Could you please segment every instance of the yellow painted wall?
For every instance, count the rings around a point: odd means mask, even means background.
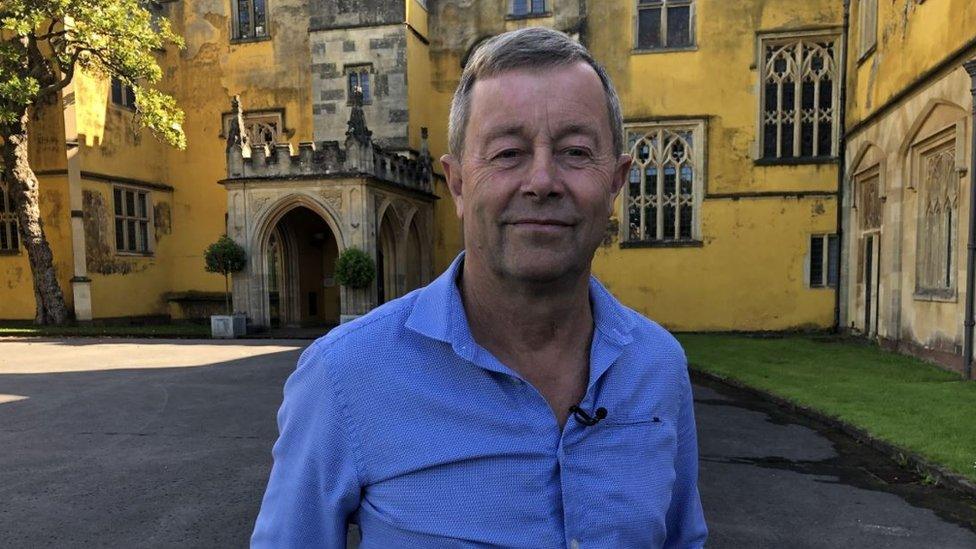
[[[69,282],[72,276],[72,255],[67,180],[64,176],[39,176],[41,217],[46,235],[54,257],[55,267],[60,286],[65,293],[65,298],[70,311],[73,302]],[[0,320],[32,320],[36,313],[31,270],[26,250],[21,246],[19,253],[9,255],[0,253]]]
[[[859,16],[860,2],[856,0],[852,2],[851,27],[851,44],[848,71],[848,125],[853,126],[901,91],[922,78],[926,72],[934,68],[951,54],[967,48],[976,50],[976,4],[970,0],[939,0],[920,3],[915,0],[878,1],[878,41],[876,51],[858,59]]]
[[[835,231],[837,165],[761,166],[754,162],[758,105],[756,33],[840,26],[841,2],[833,0],[756,0],[749,2],[696,2],[696,49],[687,52],[633,53],[634,2],[630,0],[588,2],[583,38],[615,80],[628,121],[702,117],[707,123],[706,196],[701,210],[703,243],[700,247],[621,249],[618,238],[598,250],[594,272],[627,304],[676,330],[749,330],[831,326],[835,291],[805,288],[804,268],[810,235]],[[202,250],[225,230],[226,192],[217,182],[225,176],[225,148],[220,113],[229,112],[231,96],[240,93],[245,111],[285,107],[285,136],[293,146],[312,139],[313,128],[307,7],[303,0],[283,0],[269,4],[270,40],[230,43],[230,3],[198,2],[166,3],[167,14],[188,45],[184,51],[167,50],[159,55],[166,77],[162,87],[176,96],[186,112],[187,151],[176,151],[133,129],[125,114],[108,103],[108,83],[85,77],[78,82],[79,132],[85,135],[82,170],[171,185],[172,192],[153,192],[153,198],[170,205],[172,231],[159,239],[154,257],[134,259],[138,273],[92,275],[93,306],[96,317],[166,313],[165,292],[224,290],[221,277],[203,271]],[[494,33],[532,23],[570,29],[579,22],[575,6],[554,6],[552,18],[506,20],[503,0],[443,9],[468,25],[446,40],[416,0],[406,0],[410,147],[420,149],[420,127],[429,127],[429,149],[435,160],[447,150],[447,122],[450,103],[460,72],[460,61],[474,42]],[[460,229],[448,191],[440,179],[435,182],[434,245],[435,273],[444,268],[462,246]],[[822,196],[714,197],[710,194],[822,192]],[[111,193],[107,183],[88,179],[83,188]],[[64,237],[65,257],[70,259],[70,246]],[[463,9],[477,12],[473,21]]]
[[[827,194],[837,190],[837,167],[835,163],[789,166],[760,166],[753,161],[757,137],[758,83],[756,33],[841,27],[842,15],[841,2],[797,0],[742,2],[696,2],[696,47],[693,51],[632,53],[635,2],[588,3],[587,42],[596,58],[605,65],[619,92],[626,121],[638,121],[677,118],[704,118],[707,122],[707,152],[705,190],[701,219],[702,247],[622,249],[616,244],[599,249],[593,272],[625,303],[675,330],[767,330],[832,326],[834,308],[834,289],[807,288],[804,273],[810,235],[836,232],[836,200]],[[787,197],[744,197],[737,200],[709,198],[716,194],[791,192],[824,192],[825,196]]]

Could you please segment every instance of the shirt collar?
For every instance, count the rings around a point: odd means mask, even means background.
[[[411,312],[406,322],[406,327],[422,335],[451,344],[457,354],[468,360],[472,360],[480,347],[476,345],[471,334],[456,281],[463,265],[465,252],[463,250],[452,262],[447,270],[421,291],[415,301]],[[633,314],[618,302],[592,275],[589,281],[589,292],[593,310],[595,330],[594,342],[598,332],[611,343],[619,347],[629,344],[633,339],[630,333],[636,324]]]

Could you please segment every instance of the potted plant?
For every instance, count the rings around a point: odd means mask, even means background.
[[[372,283],[376,276],[376,268],[373,259],[365,252],[357,248],[348,248],[337,256],[335,267],[335,279],[341,285],[351,289],[361,290],[369,287]],[[361,315],[343,314],[339,322],[346,322],[356,318]]]
[[[231,306],[229,280],[231,274],[241,271],[246,266],[246,251],[238,244],[224,234],[204,251],[205,271],[224,275],[225,281],[225,315],[211,315],[211,322],[212,338],[234,338],[246,334],[246,322],[244,314],[233,314]]]

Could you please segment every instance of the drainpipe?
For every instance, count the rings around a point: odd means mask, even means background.
[[[838,162],[836,203],[837,217],[836,225],[837,235],[838,257],[835,268],[835,277],[836,281],[834,311],[834,329],[838,334],[843,329],[840,322],[842,270],[841,266],[844,261],[843,230],[844,213],[843,208],[844,187],[846,168],[846,120],[847,74],[847,61],[848,39],[850,20],[850,0],[843,0],[843,22],[842,41],[843,45],[840,65],[842,72],[842,78],[840,84],[838,119],[839,132],[838,147]]]
[[[976,59],[966,62],[963,66],[972,79],[971,92],[973,99],[973,122],[970,127],[971,136],[971,155],[968,173],[970,177],[969,202],[970,207],[969,218],[969,228],[967,252],[966,304],[964,326],[964,379],[969,380],[972,376],[974,324],[974,289],[976,289]]]

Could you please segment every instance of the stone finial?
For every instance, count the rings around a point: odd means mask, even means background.
[[[367,127],[362,107],[363,105],[363,96],[361,88],[357,87],[353,92],[352,108],[348,122],[348,126],[346,136],[353,138],[363,143],[370,141],[372,133]]]
[[[243,113],[239,94],[232,97],[232,115],[228,131],[227,142],[227,151],[231,151],[233,147],[238,146],[244,156],[248,156],[250,152],[250,139],[245,129]]]
[[[429,154],[428,131],[428,127],[421,127],[420,155],[422,158],[430,156]]]

